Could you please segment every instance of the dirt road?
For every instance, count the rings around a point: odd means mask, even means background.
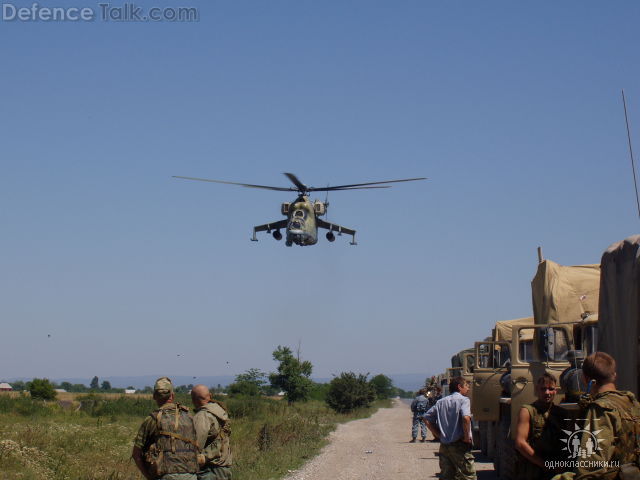
[[[409,443],[411,435],[411,415],[408,405],[395,399],[393,408],[381,409],[370,418],[354,421],[341,425],[330,435],[330,444],[325,447],[319,455],[310,461],[299,470],[291,473],[285,480],[411,480],[430,478],[436,478],[439,471],[437,454],[439,443]],[[476,468],[479,480],[497,480],[492,464],[476,452]]]

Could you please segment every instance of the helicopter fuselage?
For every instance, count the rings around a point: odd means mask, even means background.
[[[286,230],[286,245],[290,246],[294,243],[301,246],[313,245],[317,243],[317,234],[316,209],[315,205],[322,204],[322,211],[325,205],[318,201],[312,202],[305,195],[300,195],[295,201],[289,204],[283,204],[282,212],[288,216],[288,220]]]

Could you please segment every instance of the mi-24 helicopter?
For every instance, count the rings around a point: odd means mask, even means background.
[[[351,245],[357,245],[355,238],[356,231],[345,227],[322,220],[320,217],[326,215],[329,204],[328,199],[328,192],[349,190],[391,188],[386,184],[422,180],[426,179],[426,177],[404,179],[322,187],[310,187],[304,184],[292,173],[283,173],[293,184],[293,187],[278,187],[240,183],[220,180],[179,176],[172,176],[174,178],[235,185],[252,188],[290,192],[298,192],[298,197],[292,202],[282,203],[281,212],[287,219],[261,225],[253,227],[252,241],[258,241],[255,233],[264,231],[271,233],[275,240],[282,240],[281,229],[285,229],[286,233],[285,245],[289,247],[295,244],[302,246],[317,244],[319,227],[327,230],[326,237],[329,242],[335,241],[334,231],[340,236],[344,233],[352,236]],[[308,195],[312,192],[327,192],[327,197],[324,202],[317,200],[310,200]]]

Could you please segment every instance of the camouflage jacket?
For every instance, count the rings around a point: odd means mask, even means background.
[[[229,416],[223,407],[214,402],[212,402],[195,410],[194,421],[196,432],[197,440],[206,461],[205,466],[220,467],[230,467],[232,464],[232,456],[230,448],[230,438],[231,432]]]
[[[583,417],[585,420],[584,431],[581,438],[581,448],[586,448],[587,442],[594,444],[593,438],[596,438],[598,448],[585,459],[592,466],[596,462],[614,462],[620,465],[633,464],[638,465],[640,454],[640,405],[631,392],[614,390],[599,393],[580,402],[585,409]],[[609,480],[619,478],[621,469],[615,466],[590,468],[586,465],[576,469],[577,476],[575,480],[602,479]]]
[[[196,441],[195,429],[187,408],[175,403],[166,403],[149,415],[142,424],[133,445],[143,450],[145,462],[150,473],[157,478],[161,477],[166,474],[177,473],[196,473],[198,469],[197,460],[198,447]]]

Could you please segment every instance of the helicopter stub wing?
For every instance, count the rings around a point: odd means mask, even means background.
[[[257,241],[256,234],[258,232],[266,231],[269,232],[273,230],[278,230],[287,227],[288,220],[280,220],[275,222],[256,226],[253,229],[253,237],[250,239],[253,241]]]
[[[331,232],[336,232],[340,235],[343,233],[353,236],[352,237],[351,245],[357,245],[355,238],[356,231],[355,230],[325,221],[317,217],[316,222],[318,228],[323,228],[328,230]]]

